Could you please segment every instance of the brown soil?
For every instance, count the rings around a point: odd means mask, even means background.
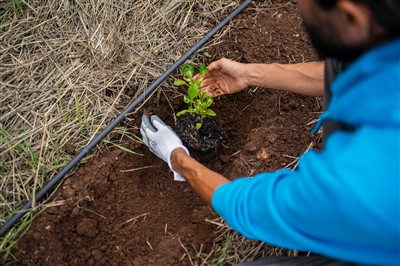
[[[201,201],[186,183],[174,182],[167,165],[148,151],[145,146],[124,140],[121,144],[145,156],[138,156],[116,149],[105,151],[82,166],[62,184],[55,197],[62,205],[49,208],[34,221],[29,231],[19,242],[14,254],[18,260],[17,265],[191,265],[188,253],[193,257],[198,251],[206,252],[211,249],[215,235],[213,225],[205,220],[217,217],[210,207]],[[253,88],[235,95],[225,96],[216,99],[214,109],[227,134],[217,157],[205,165],[231,179],[243,176],[250,176],[263,171],[271,171],[294,164],[295,158],[317,141],[310,134],[311,124],[320,110],[320,100],[281,92]],[[234,29],[210,52],[215,59],[223,56],[245,62],[274,62],[289,63],[316,60],[315,55],[301,26],[301,20],[294,4],[282,0],[261,9],[250,8],[233,21]],[[174,125],[171,107],[165,96],[169,99],[175,112],[180,108],[181,99],[167,91],[155,96],[144,108],[157,114],[170,125]],[[140,122],[141,112],[131,120],[136,129]],[[266,5],[267,1],[258,1],[258,5]]]

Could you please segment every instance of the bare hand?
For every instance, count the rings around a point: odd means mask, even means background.
[[[212,63],[208,66],[209,72],[203,75],[202,87],[202,91],[208,91],[208,94],[213,97],[218,96],[225,94],[230,94],[238,92],[248,87],[249,85],[246,80],[247,73],[245,64],[240,63],[224,58],[219,60]]]

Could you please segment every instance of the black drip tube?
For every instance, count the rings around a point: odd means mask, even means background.
[[[248,6],[253,0],[246,0],[236,9],[202,38],[193,46],[177,61],[167,70],[137,98],[123,111],[93,140],[75,157],[55,176],[40,190],[36,194],[35,199],[37,203],[56,186],[74,166],[75,166],[98,144],[124,119],[127,114],[131,112],[150,95],[156,90],[161,83],[181,65],[195,52],[200,48],[211,38],[228,23]],[[29,200],[26,204],[9,219],[0,229],[0,237],[4,236],[19,220],[22,217],[31,209],[33,200]]]

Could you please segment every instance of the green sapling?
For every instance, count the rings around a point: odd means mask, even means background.
[[[201,122],[196,124],[196,129],[199,130],[202,126],[204,118],[208,116],[216,116],[215,112],[209,108],[213,103],[213,98],[209,97],[207,91],[201,91],[201,84],[203,80],[201,76],[209,71],[205,65],[201,64],[200,63],[198,76],[194,76],[195,69],[194,65],[190,63],[182,66],[181,70],[183,79],[178,79],[174,80],[174,86],[187,86],[187,95],[184,95],[184,102],[188,105],[188,109],[182,111],[177,113],[176,116],[180,116],[187,113],[196,114],[201,115]]]

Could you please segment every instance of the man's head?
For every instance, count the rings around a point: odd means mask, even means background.
[[[321,57],[333,57],[341,60],[352,61],[371,48],[394,38],[400,37],[400,0],[297,0],[298,4],[303,15],[304,23],[314,45]]]

